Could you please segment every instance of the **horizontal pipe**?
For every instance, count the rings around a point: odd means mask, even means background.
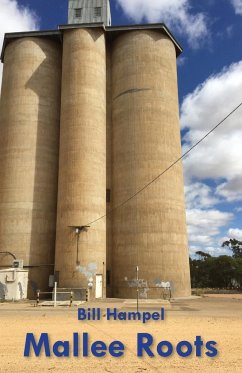
[[[34,268],[44,267],[53,266],[54,268],[54,264],[44,264],[40,265],[35,265],[27,266],[23,266],[23,268],[31,268],[29,269]],[[0,265],[0,268],[5,268],[8,266],[4,265]]]
[[[1,251],[0,254],[6,254],[12,256],[14,259],[15,261],[17,259],[15,255],[8,251]]]

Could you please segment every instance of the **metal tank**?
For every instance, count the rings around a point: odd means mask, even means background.
[[[64,31],[61,114],[59,175],[57,225],[56,252],[56,264],[55,268],[60,287],[90,288],[90,296],[99,298],[106,295],[106,218],[102,219],[89,227],[85,227],[88,223],[106,214],[106,64],[105,37],[103,29],[95,28],[78,29]]]
[[[45,290],[48,286],[49,274],[53,273],[55,237],[57,193],[59,131],[61,68],[61,49],[59,43],[48,38],[28,37],[22,37],[10,41],[5,49],[3,77],[0,107],[0,252],[8,251],[14,254],[16,258],[24,261],[24,266],[29,267],[29,286],[28,297],[33,297],[35,289]],[[0,266],[12,266],[11,256],[0,254]]]
[[[125,32],[113,41],[112,52],[112,205],[118,206],[152,180],[181,156],[176,61],[176,51],[172,40],[159,31],[147,30]],[[142,298],[158,298],[164,295],[163,287],[170,283],[172,296],[187,296],[191,295],[188,248],[184,200],[182,163],[179,162],[148,188],[121,207],[114,211],[112,223],[113,235],[112,255],[113,259],[113,297],[134,298],[137,293],[137,277],[140,288],[138,295]]]

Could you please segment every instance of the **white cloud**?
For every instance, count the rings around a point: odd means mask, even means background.
[[[218,248],[225,239],[219,239],[223,231],[233,218],[233,214],[228,212],[222,212],[214,208],[215,205],[224,201],[228,203],[242,200],[242,128],[241,124],[242,108],[240,108],[211,135],[192,152],[184,161],[185,178],[187,185],[185,189],[188,210],[187,214],[188,228],[191,247],[195,247],[203,251],[207,251],[212,255],[223,255],[227,253],[222,248]],[[183,139],[185,143],[182,150],[185,151],[199,140],[233,109],[242,102],[242,61],[225,68],[219,73],[210,77],[183,100],[181,108],[181,124],[183,129],[188,129]],[[207,185],[207,178],[216,181],[216,187]],[[237,206],[236,212],[242,211],[241,206]],[[235,234],[235,231],[230,231]]]
[[[177,66],[180,67],[184,66],[187,61],[187,58],[182,56],[183,57],[180,56],[177,60]]]
[[[26,7],[20,6],[16,0],[0,0],[0,48],[1,48],[4,36],[4,33],[11,32],[28,31],[37,29],[38,25],[38,21],[35,13]],[[0,64],[0,85],[1,87],[2,68],[2,64]]]
[[[213,189],[207,185],[203,183],[199,182],[195,182],[193,183],[185,186],[186,207],[189,209],[205,208],[209,208],[220,202],[218,198],[213,195]]]
[[[208,247],[206,250],[206,252],[210,254],[212,256],[217,257],[223,255],[231,256],[232,254],[231,250],[225,247]]]
[[[187,183],[194,178],[202,180],[211,178],[212,179],[223,180],[217,190],[217,196],[221,196],[229,201],[241,199],[241,192],[242,186],[241,182],[242,166],[242,127],[241,125],[242,107],[228,119],[202,143],[185,159],[184,166]],[[194,92],[185,97],[181,107],[181,122],[182,128],[186,128],[188,131],[183,140],[185,140],[184,151],[193,145],[242,101],[242,61],[223,69],[220,73],[210,77],[202,84],[197,87]]]
[[[145,21],[156,23],[157,22],[164,22],[173,30],[185,35],[188,39],[188,41],[192,47],[198,47],[200,42],[205,39],[208,34],[205,15],[201,13],[193,14],[191,12],[191,6],[192,2],[189,0],[116,0],[123,10],[126,15],[137,23]]]
[[[195,234],[197,235],[189,234],[189,242],[194,243],[197,245],[203,245],[205,247],[214,243],[214,239],[210,236],[206,235],[201,235]],[[188,230],[191,230],[191,226],[190,229]]]
[[[182,128],[186,128],[196,130],[203,133],[211,129],[213,123],[214,125],[225,116],[237,105],[242,102],[241,84],[242,80],[242,61],[239,61],[223,68],[221,72],[210,76],[207,80],[198,86],[192,93],[187,95],[183,101],[181,109],[181,122]],[[233,118],[228,121],[234,127],[232,128],[239,127]]]
[[[238,212],[242,212],[242,207],[239,207],[235,208],[235,211]]]
[[[202,251],[209,254],[214,257],[217,257],[221,255],[226,255],[231,256],[232,253],[231,250],[225,247],[224,248],[219,246],[210,246],[205,248],[198,246],[191,246],[189,252],[190,250],[190,256],[193,258],[198,259],[197,255],[196,254],[197,251]]]
[[[235,13],[239,15],[242,15],[242,0],[231,0],[231,2],[235,10]]]
[[[231,228],[229,229],[227,235],[228,233],[229,238],[235,239],[241,241],[242,241],[242,229],[236,228]]]
[[[198,245],[215,246],[218,242],[217,236],[220,234],[220,229],[228,224],[233,218],[233,213],[223,212],[213,209],[206,210],[198,209],[187,209],[187,216],[188,232],[190,245],[196,246]]]
[[[240,175],[233,178],[227,182],[221,184],[217,187],[216,194],[221,196],[225,198],[228,202],[241,201],[242,199],[242,175]]]

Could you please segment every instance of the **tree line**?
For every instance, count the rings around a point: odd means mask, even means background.
[[[209,254],[202,251],[197,251],[196,253],[197,259],[190,259],[191,280],[193,288],[209,288],[242,289],[242,242],[235,239],[231,239],[222,243],[222,247],[227,247],[232,251],[232,256],[223,255],[218,257],[214,257]]]

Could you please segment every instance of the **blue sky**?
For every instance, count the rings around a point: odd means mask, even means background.
[[[165,22],[185,50],[178,60],[178,75],[183,147],[185,151],[242,101],[242,0],[111,0],[112,18],[113,25],[118,25],[138,23]],[[227,237],[242,239],[242,109],[240,109],[184,161],[185,184],[187,207],[187,216],[191,254],[198,250],[208,251],[213,255],[225,254],[229,252],[221,248],[221,242]],[[67,23],[67,8],[68,0],[0,0],[0,42],[1,44],[4,32],[38,29],[56,29],[57,25]]]

